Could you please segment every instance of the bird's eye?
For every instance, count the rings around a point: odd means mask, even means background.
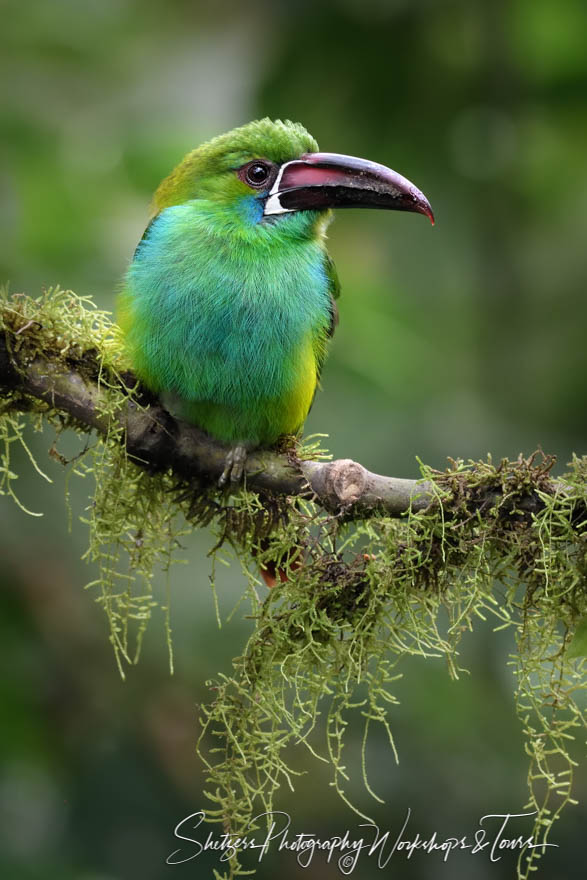
[[[260,188],[266,184],[272,172],[272,167],[267,163],[259,161],[255,161],[250,163],[241,170],[239,176],[249,185],[256,188]]]
[[[258,185],[265,182],[268,177],[269,171],[265,165],[259,164],[255,164],[248,169],[247,174],[247,179],[251,184]]]

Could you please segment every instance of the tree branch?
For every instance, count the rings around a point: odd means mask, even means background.
[[[384,476],[372,473],[356,462],[346,459],[331,462],[299,461],[291,454],[258,449],[250,453],[245,466],[246,484],[252,489],[278,494],[314,496],[320,505],[333,510],[343,509],[353,514],[378,509],[395,516],[427,506],[430,500],[429,487],[421,482]],[[18,392],[46,403],[50,408],[73,417],[78,422],[105,435],[113,428],[113,419],[103,413],[108,410],[108,389],[95,378],[99,370],[88,370],[87,362],[82,365],[56,357],[38,355],[30,361],[0,336],[0,389],[4,392]],[[152,471],[170,467],[178,477],[188,480],[196,476],[216,482],[224,469],[226,449],[196,427],[175,419],[157,401],[144,409],[126,397],[114,418],[124,429],[127,451],[134,460]],[[137,381],[127,375],[124,379],[132,386]]]
[[[196,427],[177,420],[146,392],[141,390],[133,376],[126,374],[123,380],[131,387],[136,386],[133,398],[121,394],[121,403],[114,415],[106,415],[110,404],[109,388],[98,380],[100,370],[95,352],[86,352],[82,360],[45,352],[31,357],[25,345],[18,349],[16,334],[8,331],[0,340],[0,390],[7,394],[19,392],[25,397],[14,400],[14,408],[25,410],[31,397],[43,402],[55,411],[68,415],[90,430],[106,435],[118,426],[122,426],[128,454],[139,464],[154,472],[171,468],[176,476],[187,481],[197,478],[202,482],[215,483],[224,469],[226,449]],[[312,497],[326,509],[354,518],[378,511],[393,516],[426,509],[433,497],[433,486],[429,482],[395,478],[373,473],[349,458],[327,462],[296,459],[294,452],[282,453],[269,450],[258,450],[250,453],[245,466],[246,485],[255,490],[273,494]],[[516,509],[534,513],[542,506],[537,492],[529,491],[526,497],[516,499]],[[502,493],[493,489],[476,496],[471,506],[476,509],[492,506]],[[120,381],[109,375],[108,382],[124,391]],[[150,400],[145,408],[135,401]],[[551,481],[552,490],[556,491],[555,481]]]

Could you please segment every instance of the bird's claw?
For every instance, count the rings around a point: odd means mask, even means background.
[[[219,487],[222,488],[226,485],[227,481],[234,485],[242,481],[247,455],[246,446],[238,445],[228,451],[225,460],[225,466],[218,482]]]

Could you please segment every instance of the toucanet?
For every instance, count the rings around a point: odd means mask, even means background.
[[[421,213],[434,222],[429,201],[410,181],[383,165],[351,156],[319,152],[315,139],[298,123],[261,119],[222,135],[189,152],[155,192],[150,220],[129,267],[119,301],[118,315],[135,373],[150,390],[161,394],[178,416],[197,425],[227,447],[226,467],[220,482],[240,479],[247,451],[258,446],[270,446],[283,436],[300,432],[313,401],[327,349],[337,321],[338,278],[324,243],[333,208],[370,207]]]

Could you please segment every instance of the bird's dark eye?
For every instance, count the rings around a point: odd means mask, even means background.
[[[252,161],[239,170],[239,176],[244,182],[253,187],[258,188],[263,187],[267,182],[272,174],[273,168],[270,164],[262,161]]]
[[[264,164],[253,164],[247,171],[247,178],[248,182],[254,185],[258,185],[264,183],[267,179],[269,175],[269,169]]]

